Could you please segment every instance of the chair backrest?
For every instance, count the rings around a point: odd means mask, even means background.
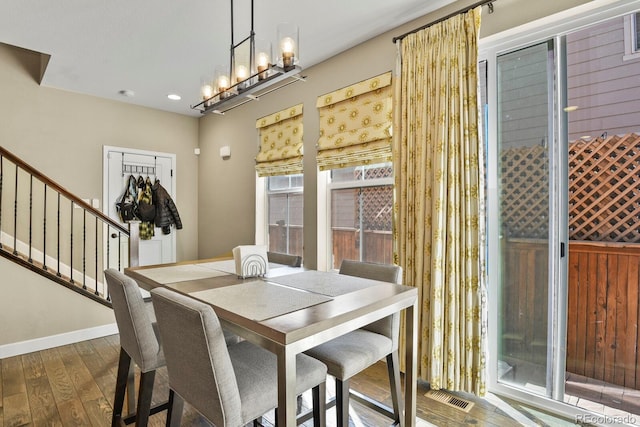
[[[302,257],[297,255],[286,254],[277,252],[271,252],[267,252],[268,261],[271,262],[281,264],[292,267],[300,267],[302,263]]]
[[[221,325],[212,307],[196,300],[165,288],[155,288],[151,293],[165,354],[170,385],[171,389],[192,405],[204,416],[217,426],[241,425],[241,403],[239,391],[233,367],[230,359]]]
[[[104,272],[119,332],[120,342],[121,347],[126,351],[143,372],[148,372],[164,365],[164,356],[159,342],[153,327],[152,321],[147,310],[137,282],[115,269],[108,269]]]
[[[382,264],[347,260],[343,260],[339,272],[341,274],[397,284],[402,284],[402,267],[390,264]],[[399,332],[400,321],[399,312],[372,323],[362,328],[363,329],[378,333],[392,339],[394,350],[398,348]]]

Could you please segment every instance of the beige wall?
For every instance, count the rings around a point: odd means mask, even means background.
[[[198,144],[198,120],[194,118],[39,86],[36,81],[40,66],[40,55],[0,44],[0,144],[73,193],[84,198],[97,198],[102,201],[102,166],[103,146],[108,145],[172,153],[176,153],[177,185],[176,200],[184,227],[177,234],[177,258],[181,260],[197,258],[198,224],[197,194],[198,178],[198,160],[192,151]],[[113,311],[4,259],[0,259],[0,345],[27,341],[37,338],[95,327],[114,323]],[[1,218],[6,222],[10,215],[5,215]]]
[[[299,103],[304,103],[304,262],[307,267],[316,269],[317,203],[315,153],[315,145],[319,129],[319,121],[315,104],[317,96],[393,69],[396,58],[396,49],[392,41],[393,37],[430,22],[474,1],[460,1],[438,13],[429,15],[359,45],[320,64],[302,71],[309,79],[303,83],[297,83],[265,97],[258,102],[252,102],[220,116],[210,115],[203,118],[200,124],[200,140],[199,199],[200,237],[198,251],[201,257],[213,256],[228,251],[235,245],[253,243],[255,234],[255,175],[253,167],[258,145],[258,140],[255,122],[260,117]],[[552,2],[534,2],[523,0],[500,0],[495,3],[495,13],[489,15],[484,7],[481,36],[489,35],[586,2],[585,0],[560,0]],[[232,152],[231,159],[223,161],[218,155],[219,146],[230,145]]]
[[[104,145],[172,153],[176,153],[177,184],[176,201],[184,228],[177,232],[177,259],[182,260],[197,258],[198,223],[196,190],[198,183],[197,175],[198,159],[193,152],[198,143],[198,119],[190,117],[40,86],[32,76],[40,66],[40,55],[0,43],[0,136],[1,145],[73,193],[83,198],[98,198],[102,202],[102,166]]]
[[[0,269],[1,273],[0,288],[1,295],[0,302],[0,346],[66,333],[72,331],[81,330],[116,323],[113,310],[51,281],[0,256]]]

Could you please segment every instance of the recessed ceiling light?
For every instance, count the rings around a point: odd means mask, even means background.
[[[168,99],[175,101],[181,100],[181,96],[177,94],[172,93],[167,95]]]
[[[118,93],[123,96],[128,97],[132,97],[136,94],[135,93],[133,90],[123,89],[125,90],[120,90]]]

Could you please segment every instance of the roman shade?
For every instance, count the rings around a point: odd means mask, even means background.
[[[260,149],[256,159],[256,170],[259,177],[294,174],[300,174],[303,170],[302,160],[303,156],[303,125],[302,120],[303,104],[299,104],[256,120],[256,126],[259,130],[260,140]]]
[[[334,169],[360,165],[388,162],[392,160],[391,154],[392,98],[391,71],[383,74],[321,96],[317,100],[320,117],[320,135],[317,146],[317,163],[320,170]]]

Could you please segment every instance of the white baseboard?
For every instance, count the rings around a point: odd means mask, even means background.
[[[118,332],[117,325],[115,323],[106,325],[45,337],[14,343],[4,345],[0,345],[0,359],[6,358],[29,353],[46,349],[74,343],[91,339],[117,334]]]

